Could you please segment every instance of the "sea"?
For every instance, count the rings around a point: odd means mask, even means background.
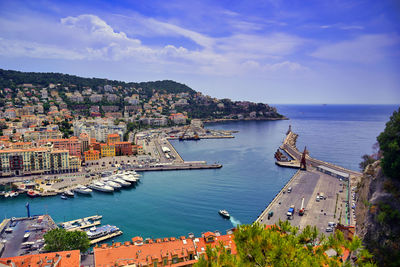
[[[185,161],[205,160],[209,163],[219,163],[223,165],[222,169],[152,172],[143,173],[139,184],[135,187],[110,194],[93,192],[92,196],[77,195],[74,199],[62,200],[59,196],[33,199],[22,196],[12,199],[0,199],[0,218],[21,217],[27,215],[25,204],[30,203],[31,214],[50,214],[56,223],[98,214],[103,216],[102,224],[116,225],[123,231],[123,235],[116,237],[113,241],[127,241],[136,236],[145,238],[176,237],[192,233],[199,237],[202,232],[218,230],[223,233],[239,224],[248,224],[253,222],[294,174],[295,170],[276,166],[274,162],[274,153],[281,144],[290,124],[293,131],[298,134],[297,146],[301,151],[306,146],[310,156],[354,170],[359,170],[358,166],[362,155],[373,153],[373,146],[376,142],[376,138],[383,130],[393,111],[400,107],[392,105],[277,105],[278,112],[286,116],[290,120],[268,121],[244,121],[209,124],[204,127],[212,129],[235,130],[234,139],[214,139],[194,141],[170,141]],[[221,209],[227,209],[232,216],[229,220],[221,217],[217,212]]]

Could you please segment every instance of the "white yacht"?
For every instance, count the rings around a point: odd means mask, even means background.
[[[114,191],[114,187],[113,189],[112,187],[101,182],[94,182],[93,184],[89,185],[89,189],[90,188],[94,190],[105,192],[112,192]]]
[[[108,181],[107,181],[104,183],[114,188],[115,189],[120,189],[122,187],[121,184],[118,183],[110,180]]]
[[[120,178],[115,178],[114,181],[115,182],[120,184],[125,187],[130,186],[131,184],[131,183],[124,180]]]
[[[120,178],[128,182],[133,183],[135,183],[139,180],[133,176],[129,175],[124,175]]]
[[[90,189],[85,186],[81,185],[74,189],[74,191],[81,194],[85,194],[88,195],[92,193],[92,189]]]
[[[74,197],[74,192],[71,190],[67,190],[63,193],[68,197]]]

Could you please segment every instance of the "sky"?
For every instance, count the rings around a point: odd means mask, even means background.
[[[90,1],[80,0],[58,1],[41,1],[0,0],[0,68],[24,71],[45,72],[58,72],[87,77],[94,77],[137,82],[169,79],[183,83],[194,89],[212,97],[253,101],[274,104],[400,104],[400,2],[395,0],[379,1],[373,0],[359,1],[343,0],[317,1],[249,0],[245,1],[225,0],[205,0],[201,1],[181,0],[150,0]]]

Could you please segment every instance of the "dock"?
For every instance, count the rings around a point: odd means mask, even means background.
[[[83,218],[60,223],[61,227],[65,228],[67,226],[74,226],[66,229],[68,231],[82,230],[83,229],[99,225],[101,224],[100,219],[101,221],[102,217],[101,215],[95,215],[91,216]],[[88,222],[90,221],[91,223],[82,224],[82,222]],[[77,224],[78,225],[73,225],[73,224]]]
[[[222,168],[222,164],[173,164],[169,165],[165,165],[159,166],[155,165],[151,166],[144,166],[140,168],[134,168],[134,170],[138,172],[149,171],[164,171],[185,170],[190,170],[211,169],[217,169]]]
[[[123,232],[122,231],[118,231],[113,233],[112,233],[96,239],[94,239],[90,241],[90,245],[92,245],[106,240],[123,234]]]
[[[293,133],[290,128],[280,148],[286,152],[293,159],[290,161],[276,161],[277,166],[296,168],[299,169],[261,213],[255,221],[259,223],[269,225],[276,223],[280,220],[289,220],[292,225],[297,226],[302,229],[307,225],[313,225],[317,227],[320,232],[325,232],[328,226],[328,222],[340,223],[347,226],[355,226],[355,220],[351,213],[350,194],[350,189],[356,182],[361,175],[361,173],[319,160],[306,155],[306,164],[307,170],[300,170],[300,162],[302,154],[296,147],[297,134]],[[296,207],[293,216],[288,216],[288,208],[293,205]],[[305,213],[301,216],[299,213],[303,198]],[[324,169],[330,169],[332,173],[323,172]],[[341,174],[344,178],[335,174]]]

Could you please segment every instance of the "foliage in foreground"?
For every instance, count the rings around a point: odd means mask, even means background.
[[[202,267],[237,266],[341,266],[350,266],[353,264],[357,266],[374,266],[371,260],[372,256],[368,251],[363,248],[361,241],[358,237],[354,237],[351,242],[346,240],[341,232],[337,231],[335,235],[327,237],[319,233],[316,227],[308,226],[300,232],[297,227],[291,226],[288,221],[280,222],[267,230],[264,226],[256,223],[251,225],[242,225],[238,227],[234,234],[234,238],[237,249],[237,255],[233,255],[221,244],[215,248],[207,247],[206,253],[206,257],[201,257],[195,266]],[[349,260],[342,262],[341,258],[345,249],[349,250],[354,259],[354,263]],[[325,252],[331,249],[336,252],[336,256],[328,257]]]
[[[87,251],[90,247],[90,241],[86,233],[81,231],[68,231],[61,229],[55,229],[51,230],[44,235],[45,245],[45,250],[54,252],[59,251],[75,250],[78,249],[82,252]]]
[[[399,110],[394,112],[390,119],[386,124],[385,130],[379,135],[377,139],[379,143],[380,148],[383,154],[383,159],[381,160],[381,164],[384,174],[389,177],[396,179],[400,179],[400,107]]]

